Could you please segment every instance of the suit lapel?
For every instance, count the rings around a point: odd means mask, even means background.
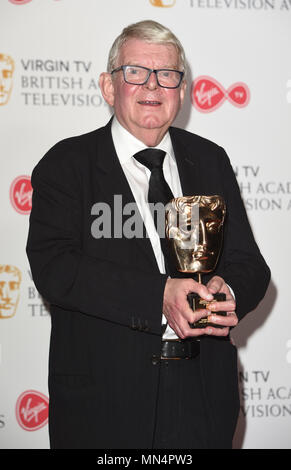
[[[97,157],[96,164],[97,164],[99,196],[105,202],[109,203],[111,207],[115,207],[113,202],[117,200],[116,196],[120,196],[118,200],[122,202],[122,211],[126,204],[135,203],[135,200],[133,194],[120,164],[113,142],[111,132],[111,119],[107,125],[101,130],[101,134],[97,141]],[[137,243],[154,268],[158,269],[157,263],[149,237],[148,236],[141,238],[132,238],[130,243]],[[146,234],[146,229],[136,204],[136,215],[139,219],[139,223],[143,228],[143,233]],[[121,214],[115,214],[115,220],[118,220],[122,224]],[[115,206],[117,209],[121,208],[119,202]]]
[[[199,156],[195,153],[195,149],[190,149],[185,145],[180,136],[176,134],[175,128],[170,128],[170,134],[174,151],[178,169],[182,190],[184,196],[190,196],[198,194],[202,194],[202,187],[201,180],[198,175],[200,174],[200,162]]]

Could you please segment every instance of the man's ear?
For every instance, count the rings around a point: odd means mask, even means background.
[[[103,97],[107,103],[111,106],[114,106],[114,88],[111,74],[106,72],[102,72],[99,78],[99,86],[101,90]]]
[[[184,100],[186,92],[187,87],[187,83],[186,80],[183,80],[180,88],[180,107],[182,107]]]

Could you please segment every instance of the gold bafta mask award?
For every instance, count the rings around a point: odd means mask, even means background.
[[[187,196],[172,199],[166,206],[166,236],[170,244],[176,263],[178,271],[185,273],[197,273],[198,280],[201,284],[201,274],[212,272],[215,268],[222,248],[223,232],[223,226],[226,210],[224,201],[222,197],[216,195],[210,196]],[[190,306],[194,311],[208,308],[211,302],[205,300],[195,293],[190,293],[187,298]],[[195,323],[189,325],[193,328],[202,328],[209,326],[220,327],[217,325],[211,324],[207,318],[203,318]],[[221,293],[213,294],[214,301],[221,301],[225,300],[225,294]],[[226,315],[226,312],[219,312],[219,315]]]

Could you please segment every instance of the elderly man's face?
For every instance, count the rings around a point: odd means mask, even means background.
[[[145,85],[133,85],[125,83],[122,71],[114,73],[112,80],[112,92],[108,101],[114,108],[116,116],[121,124],[132,134],[147,145],[152,146],[156,145],[160,141],[175,118],[180,108],[184,98],[186,85],[183,81],[179,88],[175,89],[169,89],[158,86],[155,74],[152,73],[148,81]],[[181,70],[177,52],[173,45],[150,44],[140,40],[134,39],[130,39],[125,43],[121,49],[116,67],[123,65],[138,65],[153,69],[165,68]]]

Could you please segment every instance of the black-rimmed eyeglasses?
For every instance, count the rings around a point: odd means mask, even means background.
[[[136,85],[142,85],[146,84],[151,74],[151,73],[155,73],[158,85],[164,88],[178,88],[180,85],[184,75],[184,72],[172,69],[151,69],[141,66],[123,65],[113,70],[111,74],[122,70],[125,82],[129,84]]]

